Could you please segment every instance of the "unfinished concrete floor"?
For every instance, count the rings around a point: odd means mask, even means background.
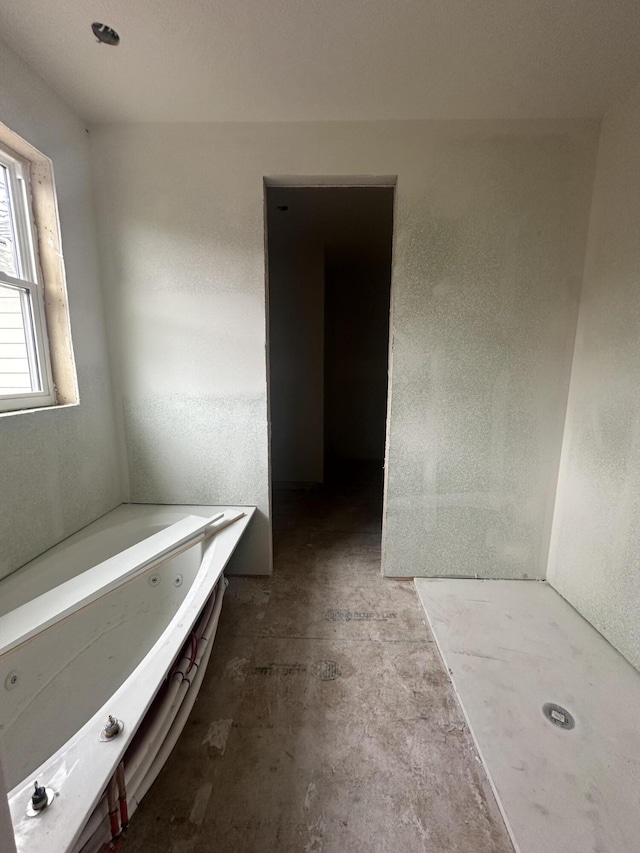
[[[347,487],[303,492],[275,492],[275,571],[272,579],[232,578],[225,599],[212,660],[193,714],[161,775],[135,815],[123,851],[151,853],[262,853],[379,853],[512,853],[513,849],[412,584],[380,577],[380,489],[356,490]]]

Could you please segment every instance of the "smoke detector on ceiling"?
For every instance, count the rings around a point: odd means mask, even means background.
[[[114,29],[103,23],[97,22],[93,22],[91,26],[92,31],[99,43],[101,43],[113,46],[117,46],[120,41],[120,36]]]

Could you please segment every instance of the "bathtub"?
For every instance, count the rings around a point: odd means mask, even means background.
[[[256,509],[239,507],[122,505],[0,582],[0,744],[18,853],[93,853],[111,838],[106,792],[114,793],[118,769],[127,787],[127,811],[131,814],[166,760],[195,700],[211,651],[225,587],[224,568]],[[48,790],[49,806],[33,815],[29,802],[36,780]],[[109,739],[103,730],[110,714],[121,723],[122,732]]]

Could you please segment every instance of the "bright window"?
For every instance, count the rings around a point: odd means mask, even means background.
[[[29,163],[4,146],[0,150],[0,412],[4,412],[50,405],[56,402],[52,377],[49,345],[46,327],[42,276],[40,271],[29,181]]]

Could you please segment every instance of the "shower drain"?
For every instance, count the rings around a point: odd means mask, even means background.
[[[564,708],[554,703],[547,703],[543,705],[543,713],[548,720],[555,725],[561,728],[569,730],[575,728],[575,721],[572,715]]]

